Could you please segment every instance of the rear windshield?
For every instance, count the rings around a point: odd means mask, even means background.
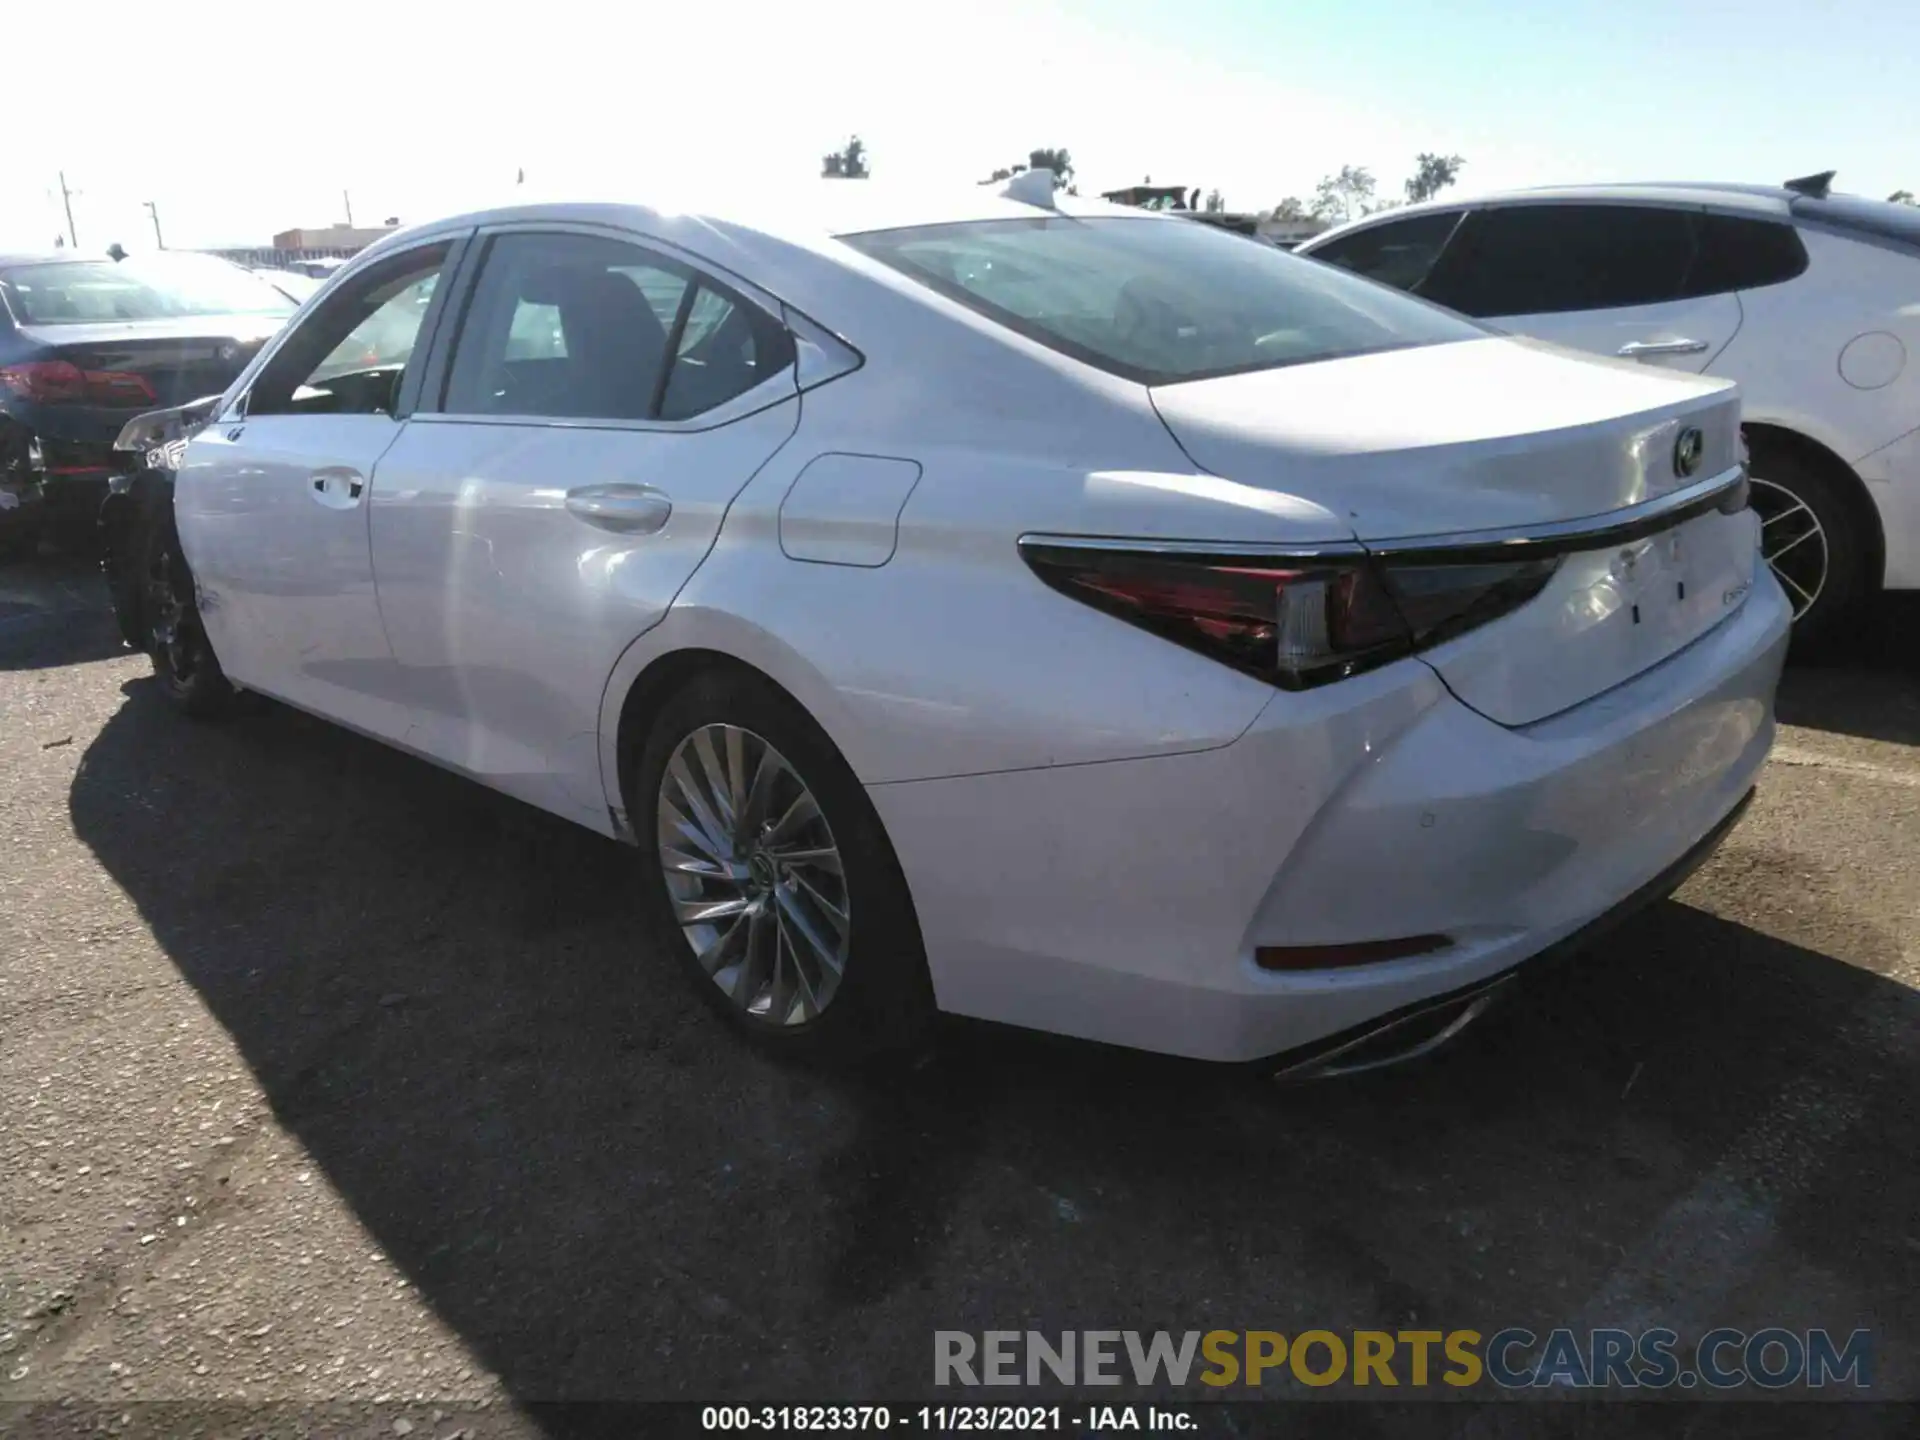
[[[19,266],[0,273],[0,284],[18,323],[29,325],[107,323],[235,314],[290,314],[295,307],[290,298],[260,278],[214,257],[185,255],[134,256],[124,261],[61,261]]]
[[[1171,383],[1401,348],[1479,338],[1487,332],[1455,315],[1332,267],[1293,256],[1259,241],[1184,220],[1048,217],[941,225],[842,236],[845,243],[938,292],[1044,345],[1123,377],[1149,384]]]

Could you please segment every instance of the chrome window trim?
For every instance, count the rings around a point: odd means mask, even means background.
[[[797,397],[800,389],[797,380],[797,364],[789,364],[727,401],[684,420],[559,417],[548,415],[498,415],[436,410],[415,410],[408,421],[426,424],[450,423],[585,430],[612,430],[651,433],[696,433],[718,428]]]
[[[865,355],[841,337],[789,306],[782,305],[782,317],[794,339],[796,350],[796,379],[799,390],[806,391],[859,369],[864,365]]]
[[[1396,560],[1429,558],[1445,563],[1536,559],[1627,543],[1677,526],[1707,511],[1727,506],[1736,495],[1745,506],[1746,466],[1738,465],[1668,493],[1609,512],[1567,520],[1482,530],[1417,535],[1383,540],[1307,543],[1168,540],[1032,533],[1020,536],[1017,543],[1022,549],[1041,546],[1189,557],[1247,557],[1308,563],[1350,560],[1366,556]]]

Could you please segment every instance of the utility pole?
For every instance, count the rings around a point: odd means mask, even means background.
[[[149,212],[153,225],[156,241],[156,248],[165,249],[158,217],[156,202],[149,200],[143,204]]]
[[[59,177],[68,228],[69,242],[72,247],[77,249],[77,232],[74,225],[71,203],[72,193],[69,189],[65,180],[64,171],[59,171]]]
[[[345,205],[346,215],[346,225],[349,229],[353,228],[353,217],[351,207],[350,195],[348,191],[343,188],[343,201]]]

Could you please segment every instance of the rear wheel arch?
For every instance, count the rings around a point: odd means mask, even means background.
[[[775,683],[753,667],[719,651],[703,649],[682,649],[667,652],[653,660],[631,681],[621,705],[617,727],[616,751],[618,767],[617,783],[623,809],[641,749],[662,707],[674,694],[704,671],[732,667],[743,669]],[[635,817],[628,817],[629,826],[639,823]]]
[[[1853,467],[1824,443],[1792,428],[1770,422],[1748,420],[1741,426],[1753,455],[1754,473],[1764,475],[1763,456],[1771,454],[1793,461],[1827,481],[1847,505],[1863,544],[1862,569],[1869,592],[1881,590],[1885,574],[1885,535],[1879,510],[1866,486]]]
[[[837,725],[780,675],[737,654],[700,643],[687,643],[655,656],[627,683],[614,732],[614,755],[619,802],[624,809],[638,754],[662,708],[699,675],[715,670],[736,672],[771,686],[818,728],[858,777],[858,767]],[[689,641],[710,637],[686,636]]]

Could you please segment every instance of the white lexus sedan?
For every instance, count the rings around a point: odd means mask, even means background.
[[[940,1010],[1189,1056],[1345,1070],[1422,1050],[1469,1020],[1522,961],[1571,946],[1677,884],[1733,824],[1767,752],[1790,607],[1757,557],[1732,386],[1504,339],[1414,298],[1190,221],[1048,194],[1027,177],[1004,189],[924,194],[843,180],[760,211],[566,203],[474,213],[393,235],[354,260],[217,402],[190,416],[149,416],[122,439],[150,463],[115,498],[147,507],[118,547],[122,621],[150,647],[164,692],[197,714],[254,690],[389,743],[637,848],[643,900],[701,994],[763,1044],[834,1060],[913,1044]]]

